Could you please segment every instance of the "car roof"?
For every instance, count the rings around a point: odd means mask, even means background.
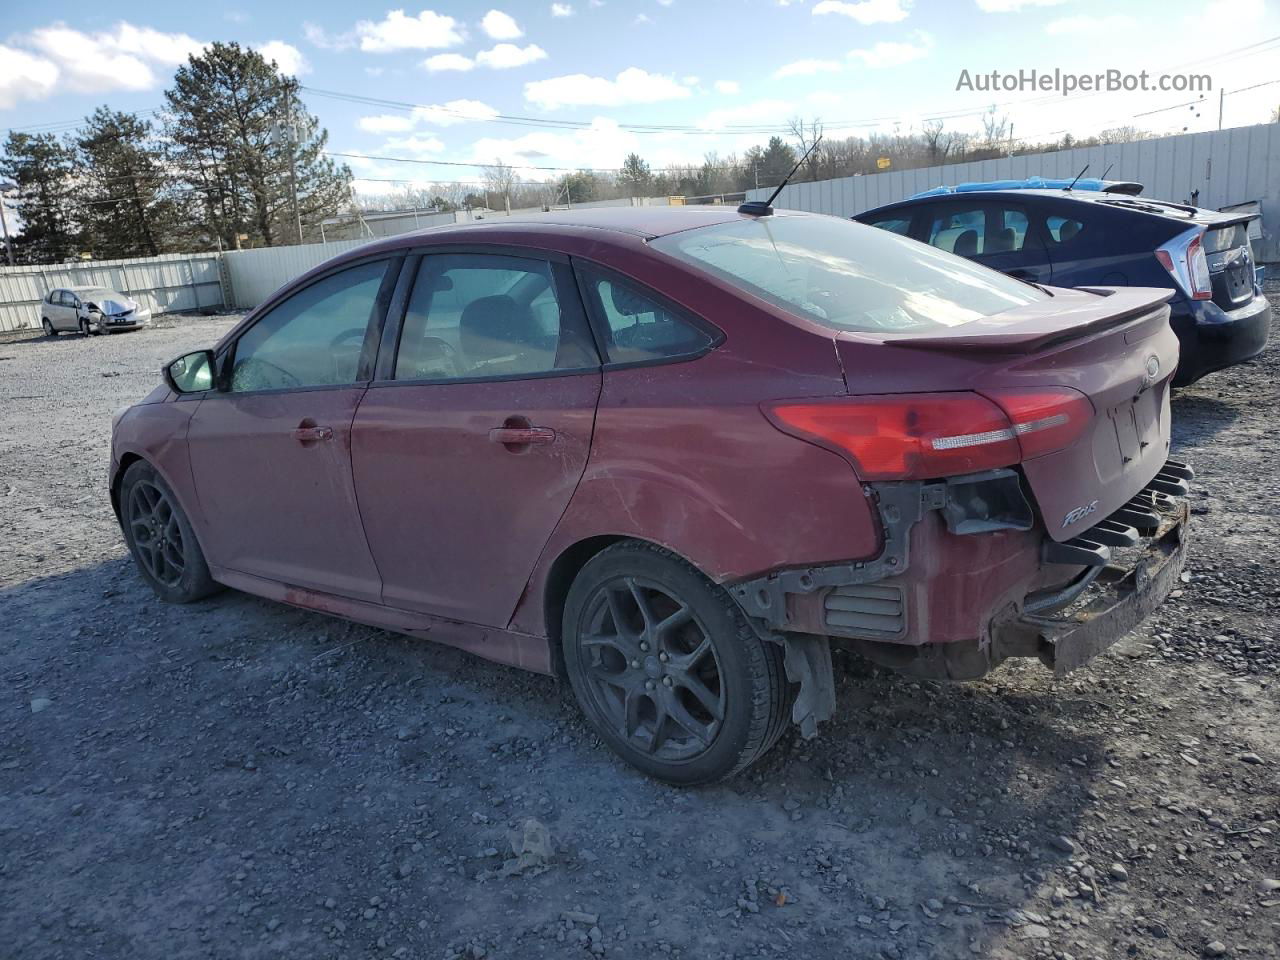
[[[460,239],[478,239],[485,231],[513,227],[532,232],[544,231],[551,234],[589,229],[603,230],[648,239],[715,224],[753,218],[738,212],[736,205],[711,205],[580,208],[507,216],[501,214],[470,222],[432,227],[394,236],[394,246],[409,246],[422,237],[456,236]],[[798,211],[776,211],[777,215],[812,216]]]
[[[912,209],[922,204],[940,202],[951,203],[983,198],[1024,200],[1028,197],[1040,197],[1062,202],[1092,204],[1137,214],[1190,222],[1207,223],[1239,219],[1237,215],[1224,213],[1174,202],[1127,195],[1094,191],[1077,192],[1060,189],[1030,189],[1016,188],[968,191],[960,193],[914,197],[876,207],[855,215],[858,220],[872,213],[888,212],[897,209]]]

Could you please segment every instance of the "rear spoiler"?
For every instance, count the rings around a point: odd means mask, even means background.
[[[1054,297],[955,326],[944,331],[923,335],[904,334],[882,339],[885,344],[915,349],[961,351],[1022,352],[1093,334],[1157,312],[1174,294],[1174,290],[1146,288],[1082,287],[1072,291],[1057,291]]]

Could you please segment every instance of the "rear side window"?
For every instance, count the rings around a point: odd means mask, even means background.
[[[965,208],[948,207],[936,214],[929,230],[928,241],[931,245],[963,257],[969,257],[1021,251],[1025,245],[1028,229],[1028,218],[1021,209],[990,204]]]
[[[594,365],[595,361],[570,322],[566,324],[551,263],[542,260],[486,254],[442,254],[423,257],[403,323],[395,366],[395,380],[446,380],[528,376]]]
[[[1083,223],[1079,220],[1058,215],[1051,215],[1045,218],[1045,226],[1052,241],[1059,244],[1071,242],[1080,234],[1084,227]]]
[[[750,294],[772,303],[791,314],[839,331],[922,332],[951,327],[1042,300],[1047,296],[1038,289],[990,269],[907,239],[842,218],[807,215],[781,215],[734,220],[672,234],[651,241],[652,248],[686,261]]]
[[[910,214],[906,216],[889,217],[870,221],[866,221],[868,225],[900,235],[905,236],[909,235],[912,221]]]
[[[373,315],[386,268],[386,261],[377,261],[353,266],[311,284],[274,306],[239,338],[235,348],[230,390],[237,392],[350,384],[355,382],[366,332]]]
[[[604,321],[608,360],[612,363],[626,363],[665,360],[699,354],[713,344],[714,340],[711,334],[640,288],[619,278],[589,268],[581,269],[588,297],[596,312]]]

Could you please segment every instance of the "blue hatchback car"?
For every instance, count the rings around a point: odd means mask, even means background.
[[[1031,188],[1020,188],[1008,182],[941,188],[859,214],[853,219],[919,240],[1030,282],[1063,287],[1120,286],[1173,287],[1171,323],[1182,347],[1175,385],[1187,385],[1212,372],[1257,356],[1266,347],[1272,312],[1256,272],[1247,228],[1250,217],[1135,196],[1140,184],[1094,182],[1069,189],[1038,180]]]

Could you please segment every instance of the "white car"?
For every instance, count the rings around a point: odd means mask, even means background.
[[[54,336],[61,332],[72,331],[86,335],[140,328],[150,323],[151,311],[123,294],[101,287],[71,287],[52,289],[41,302],[41,323],[46,336]]]

